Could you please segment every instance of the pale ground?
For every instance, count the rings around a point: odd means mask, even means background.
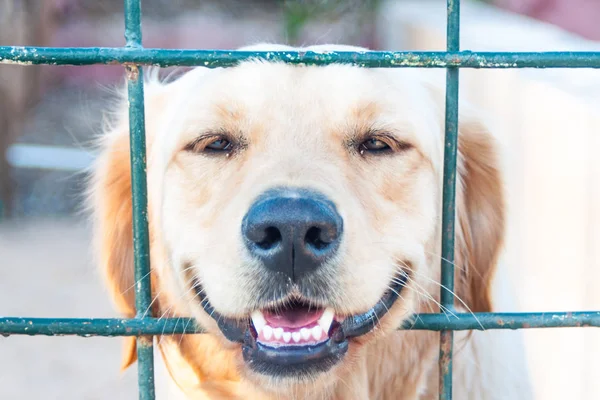
[[[92,262],[89,230],[87,226],[73,220],[34,220],[0,224],[0,315],[38,317],[111,317],[115,315]],[[123,374],[119,372],[121,338],[35,337],[13,336],[8,338],[0,337],[0,400],[31,400],[44,398],[50,400],[120,400],[137,398],[135,366]],[[582,329],[551,329],[526,331],[526,348],[539,400],[566,399],[561,393],[572,393],[572,399],[597,399],[600,344],[600,333],[596,328]],[[566,253],[575,261],[577,242],[568,242],[574,232],[563,231],[564,222],[556,226],[540,223],[535,235],[520,238],[529,251],[513,258],[508,266],[516,286],[517,308],[497,311],[556,311],[598,308],[593,296],[584,298],[585,286],[591,277],[582,270],[583,262],[566,264],[554,259],[557,255],[542,261],[541,255],[548,252],[548,245],[536,248],[534,239],[544,230],[557,231]],[[593,284],[594,290],[589,286],[590,293],[597,293],[597,284]]]
[[[110,317],[115,316],[92,263],[89,241],[89,230],[83,224],[70,221],[33,221],[0,226],[0,315],[7,316],[51,317]],[[137,398],[135,367],[121,375],[119,371],[121,338],[37,337],[13,336],[8,338],[0,337],[0,400],[32,400],[36,399],[59,400],[120,400]]]
[[[32,220],[28,222],[0,224],[0,316],[59,317],[110,317],[115,316],[91,259],[88,226],[72,220]],[[135,366],[122,375],[119,371],[121,338],[36,337],[16,336],[5,338],[0,336],[0,400],[128,400],[137,398]],[[529,358],[532,363],[534,381],[543,383],[538,389],[538,400],[549,400],[566,398],[547,392],[552,387],[558,394],[561,390],[573,393],[570,398],[579,400],[596,399],[598,380],[598,330],[591,328],[585,330],[567,329],[528,330],[526,346]],[[528,268],[522,265],[512,267],[520,271],[521,283],[517,287],[520,306],[514,311],[534,310],[541,311],[587,308],[573,298],[578,290],[555,290],[567,275],[552,273],[551,269],[523,274]]]

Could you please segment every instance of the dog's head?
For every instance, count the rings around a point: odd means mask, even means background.
[[[277,383],[330,380],[368,343],[391,334],[412,313],[422,311],[427,300],[439,297],[442,179],[444,145],[443,86],[434,80],[424,79],[424,71],[404,69],[366,69],[347,65],[295,66],[274,62],[250,61],[229,69],[195,69],[171,83],[154,83],[146,85],[146,121],[148,144],[149,215],[151,232],[153,275],[158,312],[193,316],[216,339],[210,346],[222,346],[237,354],[237,371],[252,381]],[[490,282],[503,234],[503,200],[495,141],[477,118],[461,102],[457,188],[457,295],[462,305],[474,311],[490,311]],[[122,117],[104,138],[91,192],[96,212],[101,261],[120,309],[127,315],[134,315],[129,159],[126,108],[122,106]],[[335,50],[365,50],[328,46]],[[303,49],[321,51],[323,47]]]

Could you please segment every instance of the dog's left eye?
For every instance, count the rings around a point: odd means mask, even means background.
[[[209,143],[206,147],[206,149],[213,151],[225,151],[230,150],[232,146],[231,142],[224,138],[219,138]]]
[[[360,148],[360,152],[362,153],[366,151],[369,152],[381,152],[391,150],[391,148],[388,144],[381,140],[375,138],[371,138],[361,143]]]

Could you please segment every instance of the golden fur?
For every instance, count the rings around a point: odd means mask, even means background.
[[[436,312],[439,298],[444,105],[443,86],[426,71],[405,69],[365,69],[342,65],[311,67],[249,60],[234,68],[213,70],[197,68],[168,84],[149,78],[146,85],[146,119],[152,278],[154,316],[171,317],[194,316],[209,334],[161,337],[156,341],[180,399],[322,398],[327,399],[428,399],[437,397],[438,332],[395,330],[413,312]],[[227,316],[247,316],[256,306],[253,294],[261,281],[254,260],[245,254],[240,237],[240,221],[253,200],[262,192],[280,184],[315,188],[333,200],[344,220],[346,236],[335,261],[337,276],[330,282],[331,296],[328,300],[338,313],[348,315],[369,310],[379,299],[399,267],[411,275],[401,297],[373,332],[352,341],[342,363],[312,381],[275,380],[250,372],[242,362],[240,346],[227,341],[196,300],[188,279],[190,274],[200,279],[213,306]],[[461,101],[457,187],[456,286],[457,310],[479,312],[493,311],[492,286],[504,237],[505,203],[497,143],[476,112]],[[126,317],[134,317],[131,189],[127,108],[122,103],[115,123],[101,139],[101,154],[94,168],[90,191],[95,218],[99,262],[119,311]],[[456,333],[455,394],[459,399],[525,399],[529,396],[522,355],[515,350],[519,339],[500,332],[476,332],[471,335]],[[242,150],[224,158],[207,157],[184,149],[206,131],[225,131],[239,139]],[[411,146],[384,157],[360,156],[348,148],[370,128],[382,131]],[[124,368],[135,361],[135,339],[127,339]],[[359,50],[341,46],[314,46],[309,50]],[[251,50],[292,49],[273,45],[260,45]]]

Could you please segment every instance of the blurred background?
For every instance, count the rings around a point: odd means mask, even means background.
[[[115,317],[92,263],[86,215],[81,211],[85,169],[95,157],[90,141],[99,133],[104,110],[115,91],[124,82],[122,66],[18,66],[1,64],[0,75],[0,315],[42,317]],[[511,216],[507,258],[518,307],[502,311],[547,311],[600,310],[600,148],[600,70],[461,70],[461,91],[489,114],[507,149],[507,185],[510,197]],[[263,41],[294,44],[337,43],[360,45],[376,50],[445,50],[445,0],[289,0],[143,0],[143,34],[145,47],[228,49]],[[136,397],[136,367],[120,375],[120,339],[84,338],[9,337],[0,339],[0,399],[131,399]],[[461,5],[461,48],[477,51],[600,51],[600,0],[462,0]],[[123,46],[122,0],[0,0],[0,45],[26,45],[64,47]],[[537,399],[600,399],[600,331],[589,329],[526,330],[526,349]]]

